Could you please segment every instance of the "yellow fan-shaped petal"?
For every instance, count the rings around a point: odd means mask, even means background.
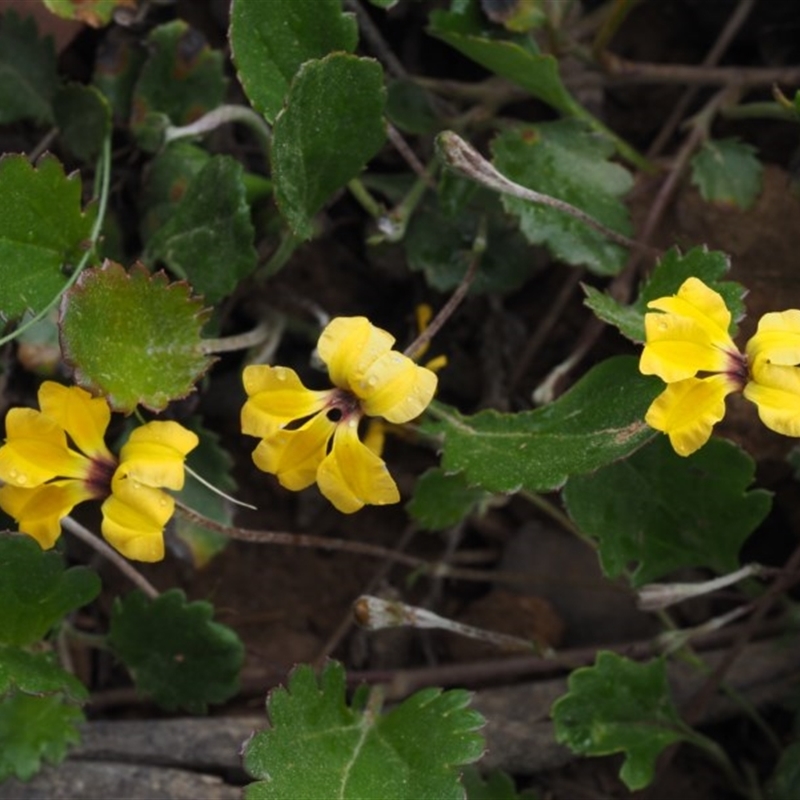
[[[69,387],[50,381],[45,381],[40,387],[38,393],[39,404],[43,414],[56,422],[70,437],[76,446],[87,456],[109,460],[113,458],[104,441],[105,433],[110,421],[110,409],[105,399],[92,397],[88,392],[76,386]]]
[[[409,358],[399,352],[391,351],[379,357],[352,388],[354,393],[361,399],[361,407],[368,416],[379,416],[397,424],[404,423],[418,416],[428,405],[432,399],[436,389],[438,378],[433,372],[416,364]]]
[[[699,279],[691,276],[682,283],[676,295],[659,298],[648,303],[648,307],[693,320],[707,331],[710,338],[723,346],[726,340],[730,343],[729,332],[731,314],[722,297]]]
[[[774,365],[792,366],[800,364],[800,310],[792,309],[786,311],[769,313],[763,316],[759,322],[757,332],[749,341],[746,347],[746,352],[751,365],[761,361],[766,361]]]
[[[186,455],[198,445],[199,440],[196,434],[174,421],[153,421],[134,429],[120,452],[120,475],[125,475],[149,487],[164,487],[177,490],[183,488],[185,474],[184,463]]]
[[[770,429],[787,436],[800,437],[800,369],[791,366],[775,365],[759,360],[752,367],[752,380],[745,386],[744,393],[746,398],[756,404],[761,421]]]
[[[265,438],[282,428],[291,421],[301,419],[315,413],[323,408],[330,394],[330,391],[313,391],[306,388],[296,373],[289,368],[260,365],[253,365],[245,368],[243,372],[243,384],[249,398],[242,408],[241,417],[241,427],[244,434]]]
[[[397,503],[400,499],[399,491],[384,462],[358,439],[357,420],[351,420],[337,426],[331,451],[320,465],[317,474],[317,480],[321,493],[341,512],[347,514],[357,511],[367,504],[382,505]]]
[[[147,562],[161,561],[164,556],[163,528],[174,512],[174,500],[164,491],[144,485],[132,478],[126,477],[119,469],[112,480],[112,494],[102,505],[103,518],[101,528],[104,538],[117,550],[129,559]]]
[[[653,374],[670,383],[691,377],[700,372],[718,372],[736,370],[741,357],[731,339],[726,335],[723,340],[714,341],[705,327],[692,318],[670,314],[649,313],[645,315],[646,344],[640,358],[640,371],[647,375]]]
[[[262,471],[276,475],[282,486],[293,491],[297,491],[306,488],[315,482],[319,465],[326,455],[328,442],[337,424],[329,419],[321,412],[296,430],[281,430],[261,441],[253,453],[253,461]]]
[[[43,549],[50,549],[59,537],[61,532],[61,520],[68,515],[77,504],[92,498],[92,494],[77,480],[64,480],[28,489],[7,485],[0,489],[0,508],[16,520],[21,531],[36,539]]]
[[[350,389],[377,359],[392,348],[395,340],[391,334],[373,325],[364,317],[339,317],[333,319],[322,332],[318,342],[318,352],[321,359],[326,365],[332,382],[340,388]]]
[[[725,375],[715,375],[704,379],[692,378],[669,384],[666,388],[653,402],[647,412],[645,419],[650,426],[669,435],[670,442],[675,452],[682,456],[690,455],[704,445],[710,437],[714,425],[723,418],[725,411],[725,397],[739,386]]]
[[[82,479],[88,475],[91,465],[88,459],[68,448],[65,433],[53,419],[34,409],[22,408],[12,408],[6,416],[6,444],[0,448],[0,479],[9,484],[25,488],[38,486],[57,477]]]

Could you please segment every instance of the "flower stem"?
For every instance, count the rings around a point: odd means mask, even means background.
[[[245,333],[219,338],[211,338],[202,340],[200,347],[202,354],[220,353],[246,349],[260,345],[272,335],[272,325],[262,322],[253,329]]]
[[[154,599],[160,596],[159,591],[129,562],[113,548],[71,517],[67,516],[61,520],[62,527],[87,544],[113,564],[150,598]]]

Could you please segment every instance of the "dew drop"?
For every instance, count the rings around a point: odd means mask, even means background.
[[[278,381],[285,381],[287,376],[285,370],[282,368],[277,368],[275,371],[275,376]]]
[[[16,481],[18,485],[23,485],[27,483],[28,481],[28,477],[26,474],[22,473],[18,473],[16,476]]]
[[[159,505],[163,507],[165,507],[168,505],[168,501],[166,497],[161,497],[159,500]]]

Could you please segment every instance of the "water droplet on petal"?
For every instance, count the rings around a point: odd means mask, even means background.
[[[284,368],[276,368],[275,372],[275,376],[278,381],[285,381],[287,376],[286,377],[286,372]]]
[[[28,477],[27,475],[23,473],[19,473],[16,477],[16,482],[21,486],[27,483],[28,481]]]
[[[167,498],[162,496],[159,500],[159,505],[163,507],[165,507],[169,504]]]

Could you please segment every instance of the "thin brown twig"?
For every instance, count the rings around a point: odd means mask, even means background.
[[[343,552],[375,558],[385,559],[391,562],[403,565],[428,576],[438,576],[470,581],[503,581],[511,583],[523,583],[530,580],[530,576],[523,573],[500,572],[452,566],[441,562],[433,562],[378,545],[369,543],[308,534],[250,529],[226,525],[207,518],[176,500],[176,508],[188,519],[201,526],[236,540],[260,544],[278,545]]]
[[[84,542],[109,561],[127,577],[151,599],[159,597],[160,593],[138,570],[120,554],[105,542],[98,537],[71,517],[67,516],[61,520],[62,526],[76,537]]]
[[[608,82],[615,85],[628,84],[676,84],[748,88],[778,84],[800,84],[800,67],[796,66],[772,68],[724,67],[710,67],[698,65],[668,64],[631,61],[607,52],[603,58]]]
[[[716,65],[731,43],[751,12],[757,0],[741,0],[731,15],[716,41],[703,60],[701,66],[708,67]],[[683,119],[688,109],[698,94],[699,87],[695,86],[686,90],[674,107],[668,119],[662,127],[658,135],[651,145],[647,153],[647,158],[654,158],[660,153]]]

